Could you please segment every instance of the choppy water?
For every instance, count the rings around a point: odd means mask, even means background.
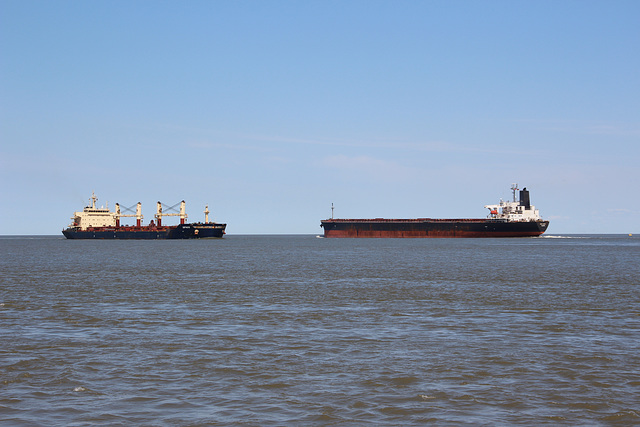
[[[640,238],[624,236],[574,236],[567,238],[478,239],[321,239],[314,236],[229,236],[221,240],[189,241],[69,241],[55,237],[0,237],[0,420],[3,425],[256,425],[457,425],[559,425],[640,424]]]

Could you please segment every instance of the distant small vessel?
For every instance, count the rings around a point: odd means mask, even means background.
[[[62,231],[63,235],[68,239],[184,239],[221,238],[225,234],[226,224],[209,222],[209,208],[205,206],[205,223],[186,223],[187,215],[185,209],[185,201],[180,202],[180,213],[163,213],[162,202],[157,202],[157,212],[155,216],[156,221],[151,220],[148,226],[141,225],[143,217],[141,210],[141,203],[136,204],[136,214],[122,214],[119,203],[115,205],[115,213],[106,208],[96,208],[98,198],[92,193],[90,205],[86,206],[82,211],[74,213],[72,224]],[[163,216],[180,216],[180,225],[162,226],[162,220]],[[136,226],[121,225],[119,220],[123,217],[136,217]],[[168,208],[172,209],[176,206]]]
[[[428,218],[406,219],[387,219],[383,218],[365,219],[333,219],[321,220],[321,225],[324,229],[324,237],[347,238],[437,238],[468,237],[517,237],[540,236],[548,229],[549,221],[543,220],[535,206],[530,204],[529,191],[525,188],[520,191],[517,184],[513,184],[511,188],[513,192],[513,202],[506,202],[501,200],[498,204],[484,206],[490,210],[488,217],[483,219],[436,219]],[[519,190],[519,197],[516,201],[516,194]]]

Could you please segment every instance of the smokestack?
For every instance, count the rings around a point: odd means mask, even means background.
[[[520,191],[519,201],[520,199],[519,205],[525,207],[525,210],[530,210],[530,201],[529,192],[525,187],[524,189]]]

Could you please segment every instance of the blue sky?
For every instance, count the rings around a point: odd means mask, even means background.
[[[190,220],[201,220],[207,203],[215,220],[228,223],[228,234],[321,233],[320,220],[329,217],[334,202],[336,217],[485,217],[484,205],[508,198],[513,181],[531,190],[532,202],[551,223],[548,233],[640,233],[640,53],[640,2],[636,1],[140,1],[0,1],[0,234],[58,234],[95,191],[101,204],[131,206],[141,201],[146,222],[154,216],[156,200],[171,206],[185,199]]]

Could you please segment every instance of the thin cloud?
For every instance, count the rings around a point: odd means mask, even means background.
[[[275,149],[278,144],[308,145],[319,146],[352,148],[375,149],[385,149],[400,150],[410,152],[420,151],[418,152],[473,154],[481,153],[492,154],[523,155],[533,155],[537,153],[523,150],[499,148],[486,144],[479,146],[468,146],[444,141],[412,142],[392,140],[380,141],[363,140],[298,138],[261,135],[237,134],[228,138],[250,141],[274,143],[270,146],[251,144],[207,142],[201,141],[187,144],[191,147],[205,149],[221,148],[245,150],[266,151]]]
[[[397,163],[386,161],[368,156],[357,156],[351,157],[343,155],[336,155],[332,156],[324,157],[323,164],[326,166],[342,169],[347,169],[368,170],[373,171],[383,169],[389,169],[398,167]]]
[[[201,141],[193,141],[185,143],[189,148],[206,150],[219,149],[234,150],[247,151],[260,152],[265,153],[274,151],[274,147],[268,147],[246,144],[236,143]]]
[[[387,181],[410,180],[423,175],[425,173],[414,167],[406,166],[393,161],[385,160],[365,155],[357,156],[333,155],[322,158],[320,162],[321,166],[352,177],[361,177],[368,180],[382,180]]]
[[[540,130],[567,133],[586,135],[594,135],[627,136],[636,137],[640,136],[640,129],[636,124],[616,123],[604,122],[596,123],[572,120],[546,120],[524,119],[522,120],[517,120],[518,123],[527,123],[535,125]]]
[[[277,149],[279,144],[301,145],[372,149],[390,149],[398,151],[417,152],[472,154],[527,155],[537,155],[539,151],[533,151],[495,146],[489,142],[475,143],[471,145],[460,144],[442,140],[424,141],[411,141],[395,139],[377,139],[309,138],[251,133],[221,131],[203,128],[178,126],[162,124],[157,126],[165,130],[178,131],[183,134],[194,133],[203,135],[194,141],[185,143],[189,147],[197,149],[222,149],[267,152]],[[237,142],[217,142],[221,140]],[[265,142],[271,144],[260,144]]]

